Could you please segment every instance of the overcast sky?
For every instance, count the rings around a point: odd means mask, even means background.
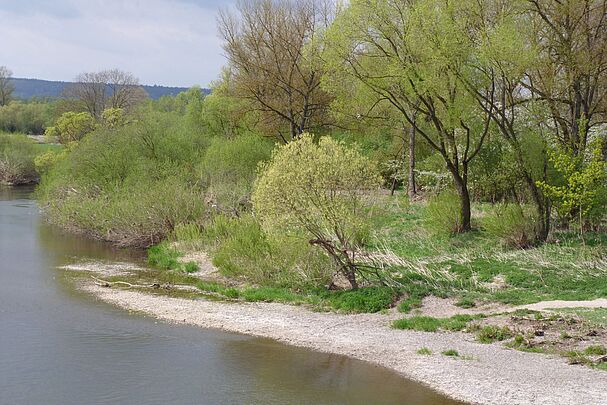
[[[234,1],[206,0],[0,0],[0,66],[5,65],[13,71],[15,77],[22,77],[70,81],[81,72],[94,71],[110,68],[117,68],[134,73],[142,84],[153,84],[189,87],[195,84],[206,86],[218,77],[221,66],[225,63],[216,27],[216,16],[220,7],[230,7]]]

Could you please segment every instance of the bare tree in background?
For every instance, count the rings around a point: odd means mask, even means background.
[[[219,32],[224,41],[224,47],[233,76],[234,96],[250,101],[251,109],[260,112],[267,127],[274,129],[285,142],[298,136],[302,133],[322,125],[326,119],[330,98],[320,87],[323,66],[316,58],[321,47],[316,46],[317,38],[332,20],[335,9],[331,2],[319,0],[242,0],[237,3],[237,15],[224,10],[218,17]]]
[[[110,108],[120,108],[128,111],[133,107],[148,97],[144,89],[140,86],[139,81],[133,74],[115,69],[98,72],[88,72],[80,74],[75,80],[76,81],[65,89],[63,97],[73,100],[78,103],[80,108],[88,112],[95,118],[100,118],[104,110]]]
[[[12,82],[12,71],[8,69],[8,68],[4,66],[0,66],[0,106],[7,105],[10,101],[12,97],[12,94],[14,90],[14,85]]]

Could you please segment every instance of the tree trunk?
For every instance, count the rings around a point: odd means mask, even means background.
[[[457,232],[466,232],[471,230],[471,204],[469,191],[466,182],[462,179],[455,179],[456,187],[460,200],[460,213],[462,222],[461,227]]]
[[[356,273],[354,269],[348,266],[348,267],[343,269],[343,272],[351,286],[352,291],[353,290],[357,290],[359,287],[358,283],[356,279]]]
[[[415,125],[412,125],[409,131],[409,152],[408,175],[408,183],[407,192],[410,199],[414,198],[417,193],[417,190],[415,178],[415,159],[416,161],[415,152],[415,142],[416,134]]]

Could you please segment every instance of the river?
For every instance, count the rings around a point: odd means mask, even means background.
[[[70,276],[58,266],[83,260],[119,260],[139,262],[143,259],[140,252],[114,249],[106,244],[62,233],[42,222],[35,201],[30,198],[31,188],[0,188],[0,404],[314,404],[368,404],[451,405],[455,403],[420,385],[407,380],[385,369],[341,356],[318,353],[285,345],[269,340],[192,327],[172,325],[110,306],[74,289]]]

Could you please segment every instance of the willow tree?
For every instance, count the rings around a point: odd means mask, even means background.
[[[224,47],[232,77],[232,95],[249,102],[250,109],[261,114],[266,130],[284,141],[295,139],[302,133],[322,126],[328,118],[326,112],[331,98],[321,89],[322,64],[317,64],[318,38],[330,23],[333,13],[330,3],[319,0],[242,0],[237,3],[237,13],[221,11],[218,22],[220,35],[224,41]]]
[[[461,232],[471,229],[470,195],[468,185],[468,175],[470,164],[480,151],[490,129],[490,116],[477,105],[458,77],[468,75],[467,63],[475,58],[474,48],[465,32],[466,26],[457,22],[465,17],[463,2],[442,2],[427,0],[392,1],[388,0],[367,1],[353,0],[345,10],[339,14],[326,39],[327,87],[337,98],[347,96],[340,90],[352,79],[361,83],[369,90],[392,105],[431,148],[440,154],[452,179],[461,202]],[[487,88],[491,93],[490,82],[479,81],[474,84],[479,88]]]

